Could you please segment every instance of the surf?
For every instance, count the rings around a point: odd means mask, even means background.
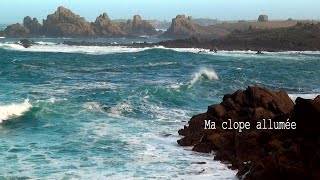
[[[1,105],[0,108],[0,123],[2,123],[2,122],[10,119],[17,118],[23,115],[31,109],[32,107],[31,102],[30,104],[29,99],[27,99],[22,103],[15,103],[7,105]]]
[[[217,74],[214,70],[210,70],[206,68],[201,68],[200,70],[193,75],[193,77],[189,83],[188,87],[190,88],[196,83],[199,81],[208,80],[218,80],[219,78]]]

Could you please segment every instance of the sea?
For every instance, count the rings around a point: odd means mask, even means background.
[[[121,43],[144,42],[157,42],[161,40],[156,38],[116,39],[89,39],[43,38],[32,39],[39,44],[26,49],[18,44],[19,39],[6,38],[2,37],[0,43],[0,179],[182,179],[237,179],[236,175],[237,171],[228,168],[229,164],[213,160],[215,152],[208,154],[193,152],[190,147],[180,147],[176,141],[181,138],[178,134],[178,130],[184,127],[192,116],[206,111],[209,105],[221,102],[223,95],[241,89],[256,85],[269,88],[276,91],[285,90],[293,100],[297,97],[314,98],[320,93],[320,52],[285,52],[257,54],[251,51],[220,51],[216,53],[206,50],[186,48],[182,49],[158,47],[154,48],[102,47],[89,46],[72,46],[62,45],[63,41],[83,41]]]

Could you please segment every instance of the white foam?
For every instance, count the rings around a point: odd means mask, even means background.
[[[107,107],[107,106],[99,104],[100,103],[94,102],[86,102],[88,103],[84,103],[83,108],[84,108],[91,111],[95,112],[104,113],[104,108]]]
[[[4,48],[4,49],[20,51],[33,52],[47,52],[68,53],[79,53],[86,54],[99,55],[104,54],[125,53],[130,53],[143,51],[152,48],[134,48],[118,46],[71,46],[60,44],[40,44],[34,45],[28,48],[24,48],[24,47],[18,44],[14,43],[0,43],[0,48]]]
[[[16,118],[23,115],[25,112],[29,111],[32,107],[33,106],[29,103],[29,99],[27,99],[22,103],[18,104],[14,103],[15,104],[4,105],[0,106],[0,123],[1,123],[6,120],[13,119],[11,118]]]
[[[195,73],[192,79],[189,84],[189,88],[190,87],[197,82],[203,80],[205,78],[209,79],[210,80],[218,80],[218,76],[214,70],[209,70],[206,68],[201,68],[199,72]]]
[[[3,39],[7,37],[5,37],[0,37],[0,39]]]
[[[290,98],[294,101],[296,100],[296,98],[300,97],[306,99],[315,99],[319,94],[320,96],[320,93],[314,93],[310,94],[288,94]]]

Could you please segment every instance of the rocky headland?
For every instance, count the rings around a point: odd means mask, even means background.
[[[242,179],[262,179],[260,180],[279,179],[308,179],[313,180],[320,179],[320,105],[320,95],[313,100],[297,98],[294,104],[285,91],[275,92],[265,88],[257,87],[249,87],[245,90],[239,90],[232,94],[226,94],[220,104],[216,104],[209,106],[207,112],[192,117],[187,126],[179,130],[179,134],[184,137],[177,142],[182,146],[193,146],[193,151],[208,153],[212,151],[216,152],[214,159],[232,164],[231,168],[238,169],[238,176]],[[256,125],[263,122],[263,119],[270,119],[274,122],[291,123],[296,123],[296,129],[255,129]],[[224,129],[222,124],[230,119],[231,123],[240,122],[249,122],[252,128],[241,131],[234,129]],[[216,129],[205,129],[206,119],[216,123]]]
[[[53,14],[48,15],[41,25],[36,18],[32,18],[28,16],[24,18],[22,25],[18,23],[8,26],[4,31],[0,33],[8,37],[21,37],[25,38],[36,37],[90,37],[94,38],[97,37],[128,37],[151,36],[155,36],[160,34],[148,21],[142,20],[141,16],[137,15],[134,16],[133,20],[128,20],[127,22],[123,23],[112,22],[106,13],[104,13],[96,18],[95,22],[91,23],[87,21],[82,17],[74,13],[70,10],[64,7],[60,6]]]
[[[209,39],[194,37],[185,39],[171,40],[158,43],[165,47],[184,48],[199,48],[215,50],[215,51],[222,50],[232,51],[235,50],[241,50],[245,51],[249,50],[258,51],[271,51],[269,52],[278,51],[320,51],[320,23],[315,24],[311,23],[297,23],[297,25],[290,27],[270,29],[259,29],[251,28],[242,31],[240,30],[233,31],[232,33],[225,37],[217,39]]]

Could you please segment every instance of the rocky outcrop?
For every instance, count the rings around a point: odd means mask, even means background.
[[[4,33],[6,37],[29,37],[31,34],[30,30],[27,28],[22,26],[18,23],[15,24],[11,25],[9,25],[4,31]]]
[[[215,160],[227,161],[231,163],[233,168],[239,169],[238,175],[242,178],[251,180],[256,179],[275,179],[308,179],[315,180],[320,178],[320,132],[318,128],[320,127],[320,96],[313,100],[309,100],[297,98],[295,105],[284,91],[274,92],[265,88],[255,87],[249,87],[245,90],[239,90],[232,94],[225,95],[222,102],[208,107],[208,112],[192,117],[188,125],[179,131],[180,135],[185,136],[180,140],[178,140],[178,144],[184,146],[193,146],[193,151],[204,152],[216,151]],[[296,129],[256,129],[256,125],[263,122],[263,119],[270,119],[274,122],[294,122],[296,125]],[[251,128],[240,132],[236,129],[227,130],[222,127],[222,123],[228,121],[229,118],[231,123],[248,122],[251,124]],[[211,130],[205,129],[205,120],[210,120],[216,123],[216,129]]]
[[[30,19],[32,18],[28,16],[24,18],[23,23],[24,27],[30,30],[30,33],[35,35],[40,34],[41,34],[42,25],[38,22],[37,18]]]
[[[226,36],[230,33],[227,29],[218,28],[214,26],[202,26],[193,22],[191,17],[190,16],[188,17],[184,15],[179,15],[175,17],[177,18],[172,19],[172,22],[170,27],[163,35],[163,37],[167,38],[178,39],[183,39],[191,37],[205,38],[208,39],[214,39]]]
[[[88,22],[82,17],[73,13],[72,11],[61,6],[60,6],[54,14],[48,15],[46,20],[43,21],[43,30],[45,35],[53,37],[91,37],[95,36],[95,34],[92,27],[90,23]]]
[[[172,19],[172,23],[168,30],[164,33],[165,38],[166,37],[175,38],[185,38],[199,35],[199,29],[196,24],[194,24],[191,20],[191,18],[189,18],[184,15],[179,15],[175,17],[177,18]]]
[[[142,20],[141,16],[140,15],[136,15],[133,17],[133,21],[131,20],[129,20],[125,23],[120,23],[119,25],[122,30],[122,31],[127,32],[128,35],[131,36],[154,36],[158,34],[158,33],[154,27],[148,21]]]
[[[119,26],[115,25],[117,24],[112,23],[107,14],[108,13],[103,13],[103,14],[96,18],[95,22],[93,23],[92,23],[94,31],[97,35],[97,36],[104,37],[123,37],[127,35],[127,33],[122,31]]]
[[[268,22],[268,16],[266,15],[261,15],[258,17],[258,21],[261,22]]]

